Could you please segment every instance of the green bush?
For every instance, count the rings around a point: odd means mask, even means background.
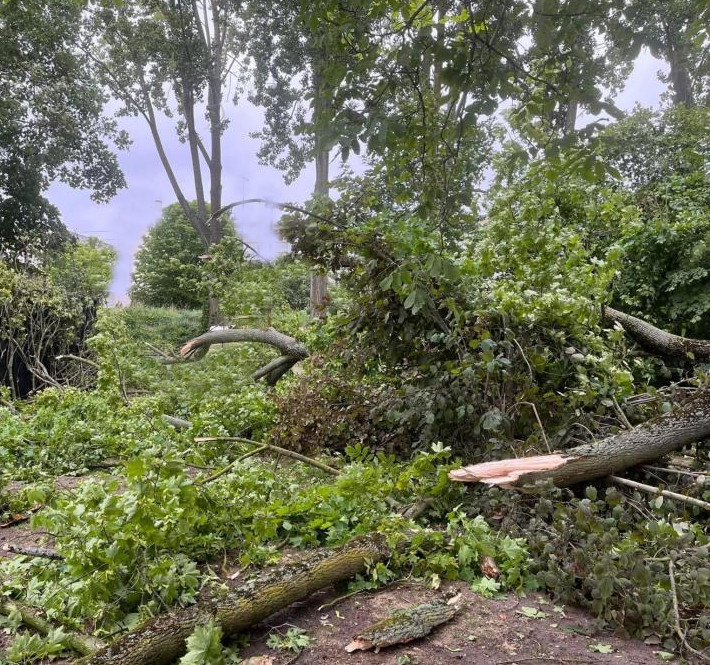
[[[105,301],[116,253],[112,248],[92,238],[85,242],[68,242],[59,252],[35,257],[33,261],[12,264],[0,256],[0,384],[8,386],[14,397],[23,397],[42,387],[70,381],[76,376],[83,376],[84,367],[76,371],[76,367],[56,357],[64,354],[80,354],[91,331],[97,308]]]

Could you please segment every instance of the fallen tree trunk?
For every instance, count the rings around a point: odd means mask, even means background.
[[[390,555],[383,536],[375,535],[357,539],[337,550],[315,552],[310,558],[266,575],[241,590],[230,592],[223,597],[206,600],[192,606],[155,617],[100,651],[77,662],[84,665],[169,665],[186,652],[185,642],[196,626],[213,619],[220,624],[224,635],[228,637],[245,630],[293,603],[309,596],[316,591],[365,571],[368,563],[382,561]]]
[[[181,347],[180,354],[184,357],[188,357],[202,347],[208,347],[213,344],[219,344],[237,342],[254,342],[267,344],[273,346],[281,351],[282,355],[301,360],[309,356],[307,348],[295,339],[270,327],[265,329],[253,329],[249,328],[227,329],[209,331],[189,341]]]
[[[540,481],[549,480],[561,487],[613,474],[633,466],[654,460],[686,445],[710,436],[710,390],[702,390],[681,407],[628,431],[596,443],[576,447],[562,453],[478,464],[450,471],[449,479],[460,482],[478,482],[505,487],[519,487]]]
[[[275,385],[282,376],[297,363],[310,355],[306,346],[295,339],[270,327],[265,329],[259,329],[247,328],[211,330],[187,342],[179,351],[183,361],[194,360],[204,357],[212,344],[220,344],[236,342],[254,342],[268,344],[278,349],[282,355],[256,371],[252,376],[255,381],[264,378],[269,385]],[[176,359],[165,359],[164,364],[176,363]]]
[[[603,311],[603,319],[609,326],[617,323],[621,325],[629,336],[647,351],[665,358],[683,358],[698,361],[710,361],[710,341],[681,337],[658,328],[639,318],[624,313],[606,306]]]

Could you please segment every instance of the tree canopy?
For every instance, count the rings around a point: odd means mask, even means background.
[[[127,138],[103,112],[107,98],[100,84],[92,75],[80,48],[84,5],[74,0],[13,0],[0,3],[0,166],[0,248],[20,251],[30,245],[40,248],[65,238],[57,209],[46,200],[44,193],[50,182],[57,179],[77,188],[91,189],[94,200],[106,201],[126,184],[111,145],[125,147]]]
[[[174,203],[164,209],[160,218],[144,237],[141,245],[136,254],[130,294],[132,301],[146,305],[158,307],[172,306],[181,308],[198,309],[202,307],[207,291],[203,266],[210,257],[206,255],[202,240],[186,216],[180,203]],[[230,219],[224,226],[226,237],[235,236],[233,224]],[[194,212],[198,206],[196,201],[189,204]]]

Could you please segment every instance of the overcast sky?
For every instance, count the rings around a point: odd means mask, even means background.
[[[140,118],[121,118],[121,126],[129,132],[133,141],[131,149],[119,153],[119,161],[127,181],[127,187],[105,205],[92,202],[88,192],[73,189],[61,184],[53,184],[47,196],[60,210],[64,221],[69,229],[83,235],[93,235],[115,246],[119,255],[111,288],[111,300],[126,302],[134,256],[144,234],[160,216],[162,208],[174,202],[175,197],[158,157],[146,123]],[[314,178],[313,168],[308,168],[297,181],[287,186],[278,170],[259,165],[256,156],[260,142],[248,134],[261,128],[262,116],[261,110],[245,102],[236,107],[225,105],[225,111],[231,120],[223,141],[223,200],[225,204],[245,198],[255,198],[302,203],[310,197]],[[281,212],[258,204],[235,209],[234,215],[240,235],[265,258],[274,258],[288,249],[279,239],[274,229]],[[630,111],[637,102],[645,106],[657,106],[666,87],[655,76],[663,64],[644,53],[639,59],[626,87],[616,100],[619,107]],[[193,199],[191,166],[186,146],[180,144],[166,119],[163,134],[163,139],[179,181],[185,184],[186,194]]]

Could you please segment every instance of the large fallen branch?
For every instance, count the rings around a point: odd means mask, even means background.
[[[624,313],[609,307],[605,307],[603,313],[604,322],[612,325],[616,323],[620,324],[628,335],[647,351],[665,358],[678,358],[693,359],[697,361],[710,361],[710,341],[681,337],[658,328],[636,317]]]
[[[186,652],[185,642],[196,626],[214,618],[220,625],[226,638],[245,630],[295,602],[309,596],[316,591],[365,571],[368,563],[384,561],[390,554],[383,536],[375,535],[357,539],[339,549],[314,553],[310,558],[266,575],[246,587],[223,596],[206,600],[192,606],[155,617],[100,651],[80,661],[81,665],[169,665]]]
[[[204,356],[212,344],[220,344],[238,342],[255,342],[270,345],[278,349],[282,355],[258,370],[253,375],[254,381],[264,377],[269,385],[273,385],[296,363],[308,357],[309,352],[306,346],[293,338],[270,327],[265,329],[244,328],[211,330],[187,342],[180,350],[181,357],[185,360],[195,360]]]
[[[478,482],[505,487],[518,487],[534,483],[541,480],[550,480],[556,485],[561,487],[617,473],[625,469],[657,459],[686,445],[710,436],[710,390],[701,390],[681,407],[628,431],[593,444],[589,444],[573,448],[563,453],[483,463],[469,466],[449,472],[450,480],[462,482]]]

